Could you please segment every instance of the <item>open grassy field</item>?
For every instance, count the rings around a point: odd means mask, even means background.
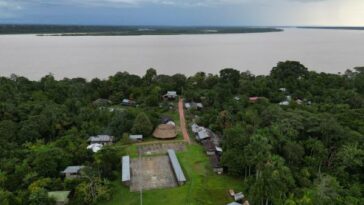
[[[243,185],[241,180],[232,178],[227,176],[219,176],[212,172],[208,159],[201,146],[196,144],[191,145],[188,145],[186,151],[177,153],[178,157],[185,172],[188,181],[184,186],[168,189],[152,190],[143,192],[143,204],[147,205],[162,204],[185,205],[206,205],[225,204],[232,201],[228,195],[228,189],[232,188],[237,191],[242,190]],[[123,186],[119,180],[118,180],[113,183],[115,186],[114,190],[115,190],[114,196],[112,200],[107,202],[99,203],[99,205],[133,205],[140,204],[140,192],[135,192],[133,193],[129,192],[129,187]]]

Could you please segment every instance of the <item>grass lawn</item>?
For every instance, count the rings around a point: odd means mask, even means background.
[[[200,145],[194,144],[188,146],[185,152],[177,153],[179,159],[186,175],[188,182],[183,186],[170,189],[164,189],[147,191],[143,192],[143,204],[147,205],[162,204],[185,205],[213,205],[217,204],[222,205],[232,201],[228,194],[228,189],[232,188],[237,191],[241,191],[243,185],[242,180],[236,179],[226,176],[220,176],[213,173],[207,156]],[[133,193],[129,192],[129,187],[123,186],[119,180],[114,182],[115,187],[115,191],[113,199],[107,202],[99,203],[99,205],[135,205],[140,203],[140,192]]]

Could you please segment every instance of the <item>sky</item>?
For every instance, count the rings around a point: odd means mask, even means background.
[[[158,25],[191,26],[207,25],[216,26],[364,26],[364,0],[0,0],[0,23],[51,24],[76,24],[99,25]]]

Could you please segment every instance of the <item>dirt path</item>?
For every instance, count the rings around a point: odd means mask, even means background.
[[[186,142],[190,144],[191,143],[190,139],[186,126],[185,116],[184,114],[183,99],[181,98],[179,98],[178,107],[180,119],[180,126],[183,136],[183,137]]]

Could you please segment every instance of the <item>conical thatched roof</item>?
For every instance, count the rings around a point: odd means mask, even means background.
[[[176,138],[177,134],[175,126],[168,124],[161,124],[154,130],[153,135],[155,138],[162,139],[171,139]]]

